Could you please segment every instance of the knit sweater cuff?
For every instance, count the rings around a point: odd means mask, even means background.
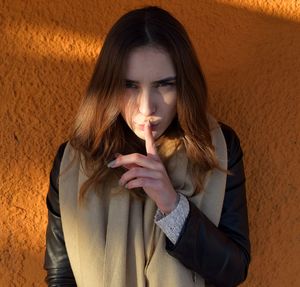
[[[187,217],[189,213],[189,208],[190,210],[189,204],[187,198],[183,195],[179,193],[180,197],[179,201],[176,207],[172,212],[167,215],[164,215],[158,208],[157,210],[154,218],[155,222],[162,230],[169,239],[173,244],[176,244]]]

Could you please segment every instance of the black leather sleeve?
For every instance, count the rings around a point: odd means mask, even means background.
[[[232,129],[222,123],[221,127],[226,140],[228,152],[228,167],[232,175],[227,176],[226,190],[224,200],[220,222],[218,228],[198,209],[190,201],[190,212],[177,242],[174,246],[171,241],[167,239],[166,248],[169,254],[178,259],[183,265],[199,274],[205,279],[207,284],[212,284],[215,286],[236,286],[245,280],[246,278],[250,261],[250,247],[246,196],[245,189],[245,180],[242,156],[243,155],[238,137]]]
[[[207,284],[212,284],[216,286],[236,286],[246,278],[248,267],[250,260],[250,248],[247,211],[247,205],[245,191],[245,181],[242,157],[243,156],[238,137],[231,128],[223,124],[221,126],[226,141],[228,152],[228,164],[230,171],[234,174],[228,176],[224,201],[220,223],[218,227],[215,227],[206,216],[190,202],[190,212],[181,233],[181,234],[175,246],[167,238],[166,249],[170,255],[175,257],[184,265],[190,269],[198,273],[205,279]],[[58,176],[60,164],[66,143],[63,143],[60,147],[56,155],[50,175],[50,182],[49,191],[47,196],[48,218],[48,222],[46,238],[46,250],[44,267],[47,272],[45,280],[49,286],[76,286],[75,280],[72,271],[65,246],[60,216],[58,189]]]
[[[68,257],[65,245],[61,222],[59,203],[58,186],[58,177],[60,168],[60,164],[66,143],[63,143],[60,147],[55,157],[50,175],[49,191],[47,196],[48,218],[48,222],[46,234],[46,249],[44,263],[44,269],[48,272],[45,280],[48,286],[54,287],[77,286],[73,274]]]

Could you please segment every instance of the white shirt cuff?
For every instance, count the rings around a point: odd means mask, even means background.
[[[178,203],[176,207],[172,212],[167,215],[164,215],[158,208],[157,210],[154,219],[155,223],[160,227],[165,234],[173,244],[176,244],[187,217],[189,213],[190,208],[189,205],[187,198],[183,195],[179,193],[180,198]]]

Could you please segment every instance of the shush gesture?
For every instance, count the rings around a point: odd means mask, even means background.
[[[137,153],[119,156],[108,164],[108,167],[115,168],[122,166],[128,169],[122,176],[119,181],[120,185],[124,186],[129,189],[142,187],[146,193],[156,204],[159,209],[166,214],[171,212],[176,207],[177,197],[178,195],[174,189],[164,166],[157,152],[149,121],[148,121],[144,127],[145,141],[147,156]]]

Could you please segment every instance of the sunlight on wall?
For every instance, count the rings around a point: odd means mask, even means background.
[[[18,23],[15,25],[11,24],[3,29],[4,34],[10,45],[14,45],[14,52],[20,55],[25,54],[37,58],[49,57],[58,60],[78,61],[89,62],[96,57],[100,46],[102,45],[102,40],[90,35],[73,32],[56,26],[56,27],[37,25],[30,23],[24,23],[22,24]]]
[[[216,2],[232,6],[238,8],[245,8],[251,11],[258,13],[263,13],[264,15],[275,16],[289,20],[300,22],[300,1],[296,0],[266,0],[262,1],[256,0],[214,0]]]

